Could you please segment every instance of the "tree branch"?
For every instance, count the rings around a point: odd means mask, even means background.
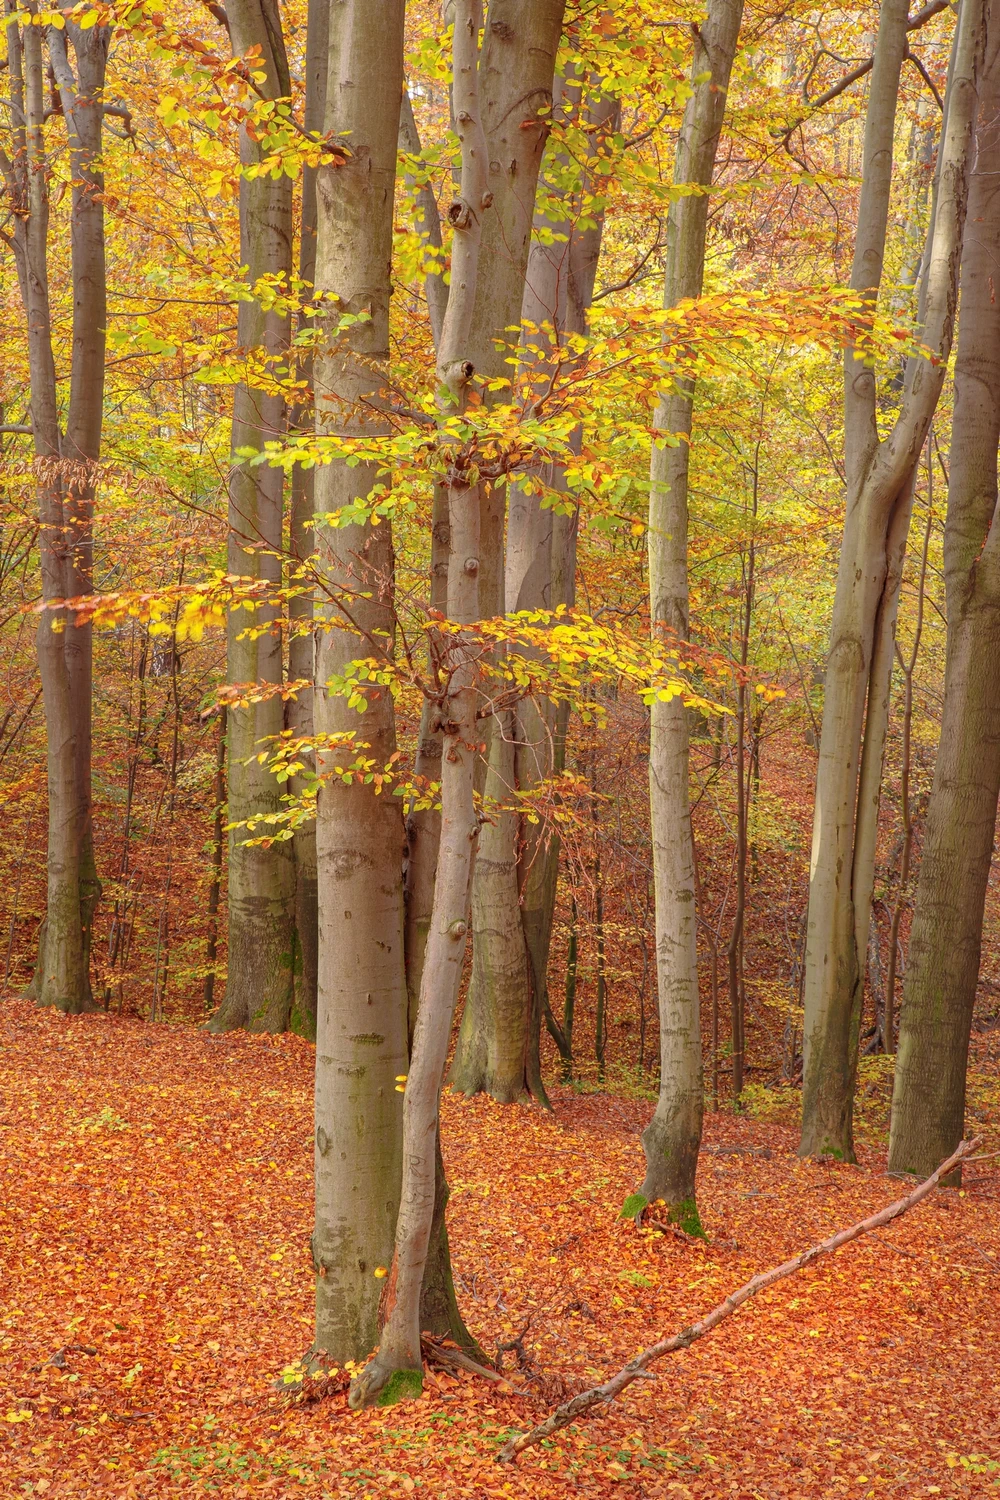
[[[610,1402],[636,1379],[657,1379],[646,1371],[648,1366],[665,1355],[685,1349],[710,1332],[744,1303],[779,1281],[793,1275],[821,1256],[832,1253],[862,1235],[883,1227],[901,1217],[927,1197],[944,1177],[979,1146],[980,1138],[961,1142],[956,1151],[908,1195],[868,1218],[838,1233],[778,1266],[757,1275],[718,1305],[698,1322],[676,1334],[662,1339],[647,1348],[601,1385],[581,1393],[559,1407],[543,1422],[524,1435],[509,1440],[496,1456],[499,1463],[509,1463],[527,1448],[538,1443],[596,1406]]]

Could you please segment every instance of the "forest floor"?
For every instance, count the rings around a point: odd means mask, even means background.
[[[899,1496],[1000,1494],[997,1350],[1000,1346],[1000,1163],[971,1167],[963,1190],[942,1190],[897,1225],[857,1243],[762,1296],[601,1416],[524,1455],[513,1470],[492,1462],[505,1436],[535,1423],[563,1392],[594,1383],[663,1331],[676,1331],[755,1273],[900,1196],[874,1144],[864,1145],[860,1167],[799,1162],[791,1122],[708,1115],[699,1191],[708,1244],[643,1236],[616,1215],[642,1173],[637,1131],[651,1109],[646,1101],[557,1088],[553,1112],[446,1097],[443,1110],[454,1262],[463,1312],[486,1350],[523,1334],[535,1394],[510,1394],[475,1379],[438,1376],[418,1402],[355,1416],[341,1391],[316,1402],[291,1401],[274,1383],[310,1342],[311,1048],[297,1039],[211,1038],[197,1029],[97,1017],[69,1019],[11,1000],[0,1012],[0,1496],[125,1500],[172,1494],[480,1497]]]

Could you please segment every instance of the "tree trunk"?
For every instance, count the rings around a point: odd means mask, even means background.
[[[380,769],[388,764],[396,746],[393,698],[387,688],[369,687],[364,711],[352,709],[337,678],[359,658],[386,659],[393,647],[393,557],[391,521],[334,526],[324,519],[317,523],[320,577],[315,610],[324,623],[317,643],[315,713],[321,786],[317,811],[319,930],[315,1159],[316,1213],[313,1254],[317,1271],[315,1347],[338,1363],[362,1359],[378,1340],[381,1283],[375,1272],[390,1263],[400,1190],[402,1099],[395,1082],[407,1072],[407,1009],[403,938],[403,822],[399,799],[356,778],[350,785],[336,778],[335,767],[350,765],[358,752],[349,741],[332,743],[328,736],[353,736]],[[387,430],[378,412],[381,377],[388,361],[392,231],[399,103],[403,79],[403,0],[351,0],[330,10],[329,70],[323,134],[346,143],[348,160],[319,169],[316,287],[336,304],[323,318],[324,335],[314,363],[317,434],[373,435]],[[322,519],[367,497],[377,480],[378,466],[334,461],[315,470],[315,511]],[[340,331],[339,316],[362,314],[368,318]]]
[[[295,999],[291,1022],[292,1030],[315,1040],[316,1030],[318,947],[318,888],[315,823],[305,823],[293,833],[295,928]],[[309,0],[307,15],[304,126],[307,131],[323,130],[329,57],[329,0]],[[307,581],[306,563],[313,551],[314,471],[297,465],[292,471],[290,509],[290,547],[293,571],[300,571],[300,586]],[[313,599],[310,591],[289,600],[290,632],[287,673],[292,681],[313,681],[314,667]],[[317,217],[316,169],[303,168],[299,262],[299,278],[310,284],[315,282]],[[314,728],[312,686],[300,690],[286,707],[286,727],[296,736],[310,736]],[[314,402],[308,398],[292,417],[292,426],[307,427],[314,423]],[[313,355],[308,351],[301,362],[301,374],[311,393],[313,380]],[[290,777],[290,790],[294,796],[302,796],[307,786],[301,774]],[[301,328],[312,327],[312,318],[301,317]]]
[[[15,19],[7,25],[13,152],[0,160],[15,215],[11,237],[27,325],[33,438],[40,471],[39,496],[42,597],[47,604],[92,592],[93,465],[99,456],[102,424],[106,317],[101,101],[110,35],[109,28],[20,26]],[[94,858],[91,816],[92,628],[77,625],[72,612],[55,604],[39,616],[37,647],[47,730],[48,835],[47,911],[41,927],[33,994],[37,1002],[74,1014],[94,1007],[88,968],[94,916],[100,891]],[[66,434],[60,432],[48,288],[49,173],[44,134],[44,39],[48,44],[48,66],[59,94],[69,141],[72,188],[71,258],[73,289],[73,338]],[[21,7],[22,15],[38,16],[36,4]],[[77,74],[69,61],[67,39],[72,42]],[[13,18],[18,8],[7,0],[6,15]]]
[[[483,827],[473,893],[473,971],[451,1077],[452,1085],[469,1095],[482,1090],[505,1103],[526,1092],[548,1105],[540,1065],[540,1031],[547,1000],[547,968],[558,873],[559,841],[552,831],[507,812]],[[531,246],[523,292],[522,320],[535,325],[551,324],[554,354],[567,334],[585,332],[600,249],[604,214],[593,213],[588,229],[575,228],[580,203],[567,203],[565,217],[553,222],[539,209],[535,229],[548,232]],[[532,488],[512,484],[505,573],[505,601],[507,613],[573,603],[573,571],[562,554],[575,534],[551,508],[543,509]],[[554,771],[556,746],[565,739],[566,718],[550,703],[526,699],[492,737],[486,791],[490,798],[531,790]],[[620,103],[598,94],[587,112],[595,153],[602,133],[614,128]],[[556,77],[552,109],[562,106],[580,111],[581,85]],[[527,353],[523,339],[521,357],[539,365],[539,378],[546,379],[552,365]],[[553,590],[554,546],[557,551],[562,593]],[[547,482],[558,488],[562,475],[550,472]],[[568,164],[561,152],[557,164],[564,171]]]
[[[437,1188],[439,1101],[454,1011],[461,981],[478,826],[474,798],[478,693],[475,640],[451,629],[439,642],[440,695],[437,708],[442,738],[441,828],[433,906],[403,1111],[403,1180],[392,1267],[386,1291],[386,1317],[377,1354],[353,1381],[348,1401],[354,1408],[373,1403],[387,1405],[422,1389],[421,1294],[434,1223]],[[485,139],[480,116],[477,64],[480,8],[478,0],[455,0],[453,88],[455,122],[462,148],[462,180],[451,217],[454,228],[450,294],[437,358],[442,410],[446,415],[462,407],[474,367],[468,353],[484,210],[490,207]],[[480,511],[478,490],[470,484],[455,455],[446,473],[450,538],[447,608],[451,626],[471,625],[480,615],[479,580]],[[449,447],[446,428],[441,439]]]
[[[896,1173],[932,1170],[948,1157],[963,1129],[968,1048],[979,967],[985,897],[992,856],[1000,779],[1000,538],[997,521],[997,456],[1000,443],[1000,311],[995,294],[995,252],[1000,230],[1000,21],[995,3],[989,7],[987,46],[979,87],[976,146],[961,272],[962,297],[945,542],[945,571],[948,623],[945,690],[939,746],[927,819],[906,970],[893,1098],[888,1169]]]
[[[983,0],[968,0],[959,14],[939,157],[938,184],[929,246],[922,337],[936,357],[910,360],[898,419],[885,440],[878,439],[876,382],[871,364],[853,348],[845,356],[845,422],[846,514],[831,627],[815,806],[804,997],[804,1061],[801,1154],[853,1158],[852,1114],[863,981],[863,940],[867,940],[874,848],[872,832],[882,754],[884,710],[899,575],[912,495],[912,477],[938,399],[951,346],[965,205],[966,166],[974,103],[973,69],[982,31]],[[890,195],[896,99],[907,33],[907,0],[883,0],[869,95],[862,188],[851,285],[873,307],[880,287]]]
[[[477,376],[489,380],[509,376],[509,328],[520,323],[535,211],[536,190],[551,118],[556,56],[562,31],[566,0],[490,0],[479,67],[482,120],[488,147],[488,190],[493,196],[491,215],[484,221],[477,289],[469,346]],[[473,953],[478,952],[455,1057],[453,1084],[467,1093],[489,1089],[494,1078],[498,1097],[517,1097],[526,1085],[546,1104],[536,1054],[527,1049],[533,1003],[529,988],[530,967],[518,909],[516,850],[517,818],[504,816],[483,826],[473,896]],[[505,607],[504,540],[507,487],[480,484],[480,611],[484,618],[503,614]],[[500,763],[511,761],[500,726],[487,719],[482,727],[489,760],[495,744]],[[513,787],[513,764],[493,766],[491,785]],[[487,1072],[487,1058],[507,1058],[500,1073]],[[506,400],[502,392],[486,400]]]
[[[282,1032],[289,1025],[294,997],[295,937],[295,874],[291,842],[250,846],[245,829],[235,828],[230,833],[228,873],[228,968],[226,994],[208,1029],[215,1032],[241,1028],[261,1032]],[[229,573],[281,586],[283,475],[281,468],[250,465],[236,457],[241,450],[261,450],[266,442],[281,439],[285,426],[284,396],[240,383],[234,391],[229,489]],[[278,694],[262,702],[230,708],[228,742],[229,817],[232,823],[279,810],[282,789],[269,768],[256,760],[261,741],[282,733],[285,708]],[[290,278],[292,265],[291,181],[265,176],[239,182],[241,256],[250,287],[265,275]],[[227,640],[227,676],[230,683],[268,685],[283,681],[282,643],[275,608],[266,605],[251,612],[236,608],[230,611]],[[258,46],[267,97],[288,97],[290,84],[277,0],[230,0],[227,10],[234,57]],[[258,351],[276,368],[282,367],[288,351],[291,321],[284,310],[265,311],[257,301],[240,301],[237,340],[241,350]],[[241,133],[241,161],[245,167],[260,158],[260,149],[245,129]],[[272,632],[255,633],[271,621]]]
[[[695,1199],[695,1178],[703,1115],[702,1058],[697,962],[697,909],[689,795],[689,739],[687,710],[678,696],[667,702],[656,700],[651,708],[650,799],[656,917],[657,973],[660,1031],[660,1084],[656,1110],[642,1137],[647,1167],[636,1207],[662,1198],[670,1216],[690,1232],[702,1232]],[[693,92],[686,107],[675,158],[674,182],[697,184],[703,191],[675,199],[668,213],[664,305],[670,307],[702,292],[710,188],[743,11],[742,0],[713,0],[697,37],[691,75]],[[650,605],[652,628],[686,638],[688,631],[688,574],[687,563],[689,440],[673,448],[654,443],[652,454],[649,535]],[[695,388],[690,381],[661,396],[654,420],[655,432],[691,434]]]

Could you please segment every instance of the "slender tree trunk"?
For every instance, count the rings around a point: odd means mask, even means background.
[[[566,0],[490,0],[479,64],[479,90],[488,154],[488,190],[492,196],[491,212],[484,222],[469,350],[478,377],[488,380],[509,376],[509,329],[520,323],[534,219],[536,190],[551,118],[556,55],[562,31]],[[526,1087],[545,1104],[537,1042],[541,1007],[530,986],[531,969],[520,918],[516,855],[517,817],[502,816],[483,825],[474,889],[472,916],[475,966],[454,1060],[453,1085],[470,1094],[485,1088],[503,1100],[517,1097]],[[505,610],[505,518],[507,487],[480,484],[480,611],[485,619]],[[482,726],[488,761],[495,745],[496,765],[479,773],[495,789],[514,788],[514,766],[501,724],[488,720]],[[504,401],[502,392],[484,399]],[[514,732],[511,716],[506,734]]]
[[[289,1025],[294,997],[295,935],[295,872],[290,841],[250,846],[245,829],[234,828],[230,834],[228,872],[228,961],[226,994],[208,1029],[217,1032],[238,1028],[279,1033]],[[281,438],[285,427],[284,396],[240,383],[234,391],[229,489],[229,574],[281,585],[283,534],[283,472],[279,467],[251,466],[236,455]],[[272,695],[262,702],[229,710],[228,782],[230,823],[279,810],[282,790],[269,768],[256,760],[261,740],[282,733],[285,709],[279,695]],[[239,179],[241,255],[251,287],[264,275],[290,278],[292,266],[291,181],[267,176]],[[228,620],[227,675],[231,683],[275,684],[283,680],[282,643],[274,607],[266,606],[252,612],[233,608]],[[234,57],[259,47],[265,94],[272,98],[288,97],[290,84],[277,0],[230,0],[227,10]],[[241,349],[259,352],[276,369],[284,368],[289,346],[290,318],[284,310],[266,310],[252,299],[239,305],[237,341]],[[244,167],[259,159],[260,149],[245,129],[241,133],[241,159]],[[256,634],[271,621],[274,629]]]
[[[890,1172],[919,1172],[946,1159],[963,1128],[968,1048],[980,958],[984,905],[993,847],[1000,780],[1000,538],[997,521],[997,459],[1000,442],[1000,310],[995,293],[995,256],[1000,230],[1000,20],[995,3],[988,7],[987,45],[978,94],[976,152],[961,273],[962,314],[956,370],[945,550],[945,571],[948,620],[945,693],[939,746],[925,832],[905,978],[893,1098],[889,1156]]]
[[[547,1105],[540,1063],[540,1031],[547,1003],[547,969],[558,874],[559,840],[550,830],[511,813],[498,816],[482,828],[473,897],[474,966],[451,1078],[453,1086],[470,1095],[482,1089],[505,1103],[526,1091]],[[532,325],[551,324],[551,351],[555,358],[567,334],[585,332],[603,231],[604,211],[589,214],[586,230],[575,227],[582,203],[568,200],[564,217],[552,222],[540,208],[536,215],[537,237],[528,257],[521,318]],[[507,612],[552,608],[573,598],[558,596],[553,587],[554,562],[560,569],[561,589],[573,593],[563,557],[553,558],[574,536],[550,508],[543,509],[532,487],[512,485],[507,538],[505,594]],[[565,719],[550,702],[527,699],[495,725],[486,789],[488,798],[529,791],[554,772],[558,741],[565,738]],[[614,128],[620,103],[599,93],[586,113],[595,153],[602,134]],[[582,113],[580,83],[556,77],[552,106]],[[529,352],[540,339],[522,340],[521,359],[537,366],[541,381],[551,376],[552,362]],[[561,472],[547,475],[552,487],[560,487]],[[560,152],[555,164],[565,172],[567,160]]]
[[[294,1031],[314,1039],[316,1034],[318,943],[318,895],[315,823],[306,823],[295,830],[292,839],[295,881],[295,999],[291,1024]],[[329,0],[309,0],[307,15],[304,126],[309,131],[323,130],[329,57]],[[293,573],[298,571],[300,587],[307,581],[305,565],[313,552],[314,470],[296,466],[292,472],[290,506],[290,548]],[[288,677],[294,681],[312,681],[314,674],[313,598],[310,591],[289,600],[290,632],[288,655]],[[304,283],[315,281],[317,220],[316,169],[309,167],[303,169],[299,262],[299,275]],[[309,736],[314,730],[313,688],[301,689],[286,707],[286,727],[296,736]],[[292,424],[304,428],[314,422],[313,400],[307,399],[292,417]],[[308,352],[301,362],[301,374],[311,392],[313,377],[313,356]],[[290,778],[290,790],[294,796],[302,796],[307,787],[301,774]],[[301,317],[301,328],[313,327],[311,318]]]
[[[41,27],[35,0],[20,7],[6,0],[12,152],[0,151],[0,164],[14,213],[11,237],[27,326],[32,427],[38,470],[42,596],[48,606],[40,615],[37,642],[47,733],[48,841],[47,905],[32,990],[36,1001],[74,1014],[93,1007],[88,964],[94,915],[100,891],[94,859],[91,820],[91,714],[92,632],[57,602],[92,591],[93,464],[100,452],[106,325],[101,100],[109,39],[109,28]],[[73,340],[66,434],[60,432],[48,286],[49,172],[44,131],[46,65],[59,92],[69,140],[72,189],[71,253],[73,286]],[[74,75],[66,39],[72,42],[78,72]],[[17,16],[36,22],[22,26]]]
[[[877,809],[896,596],[911,502],[913,474],[939,395],[951,345],[965,204],[966,165],[974,103],[973,69],[982,34],[983,0],[967,0],[959,13],[939,156],[938,183],[928,254],[922,337],[936,357],[910,360],[899,416],[887,438],[878,439],[876,382],[871,364],[853,348],[845,356],[845,420],[846,514],[831,627],[815,807],[804,998],[804,1061],[801,1154],[853,1158],[853,1101],[874,854],[874,819]],[[907,0],[883,0],[870,86],[852,287],[873,307],[880,287],[891,186],[895,112],[907,27]]]
[[[315,1347],[338,1363],[363,1358],[378,1340],[381,1284],[375,1271],[390,1262],[400,1194],[402,1099],[395,1082],[407,1072],[407,1009],[403,938],[403,821],[399,799],[357,779],[345,785],[334,772],[356,758],[351,743],[329,739],[351,735],[380,768],[388,764],[396,746],[393,699],[387,688],[371,687],[364,711],[354,711],[336,680],[356,659],[389,657],[394,629],[392,524],[385,519],[375,523],[316,526],[321,582],[315,608],[323,624],[317,641],[315,713],[321,786],[317,811],[319,938],[315,1129],[316,1218],[312,1246],[317,1275]],[[316,432],[352,435],[385,433],[379,398],[389,351],[392,231],[399,103],[403,80],[403,0],[351,0],[330,10],[329,69],[323,132],[350,152],[343,165],[324,165],[318,174],[317,291],[336,301],[323,320],[323,338],[314,361]],[[325,517],[366,498],[377,480],[378,466],[334,461],[315,471],[316,516]],[[366,319],[340,331],[339,316],[363,314]]]
[[[895,985],[902,915],[909,898],[909,884],[913,839],[913,823],[910,790],[914,674],[920,650],[924,615],[925,590],[929,548],[933,525],[933,471],[931,455],[931,433],[928,438],[926,457],[928,486],[926,523],[918,577],[917,612],[912,645],[908,659],[904,657],[897,643],[895,652],[904,677],[904,695],[901,732],[900,800],[903,829],[898,891],[891,918],[881,1030],[882,1051],[890,1056],[895,1050]]]
[[[679,697],[652,705],[649,774],[656,916],[657,970],[660,1030],[660,1085],[656,1110],[642,1137],[647,1167],[638,1198],[639,1213],[648,1201],[663,1199],[669,1215],[692,1233],[702,1232],[695,1199],[695,1178],[703,1115],[702,1057],[697,960],[697,911],[689,794],[689,736],[687,711]],[[686,107],[676,152],[674,180],[703,189],[673,201],[668,214],[664,306],[701,294],[704,273],[708,200],[743,11],[742,0],[713,0],[696,39],[691,78],[693,91]],[[651,463],[649,541],[650,605],[652,628],[686,638],[688,631],[688,572],[687,563],[689,440],[671,448],[654,442]],[[691,434],[695,389],[689,383],[660,398],[654,422],[656,432]]]
[[[441,833],[433,903],[403,1113],[403,1181],[392,1266],[386,1292],[386,1316],[378,1352],[351,1385],[350,1405],[387,1404],[421,1392],[421,1295],[435,1217],[440,1092],[463,966],[478,826],[473,794],[478,697],[475,641],[453,627],[473,624],[479,617],[480,497],[455,457],[447,473],[450,538],[447,607],[452,628],[439,642],[441,692],[438,709],[442,738]],[[479,0],[455,0],[453,95],[456,128],[462,147],[462,180],[451,218],[455,228],[449,299],[438,354],[438,375],[445,414],[461,407],[475,367],[468,356],[483,217],[490,205],[486,142],[481,122],[477,65],[481,10]]]
[[[62,456],[77,472],[67,476],[64,512],[68,528],[68,587],[72,598],[93,592],[93,467],[101,453],[107,316],[103,162],[103,95],[110,35],[108,26],[84,28],[71,21],[64,28],[49,31],[50,60],[68,129],[73,183],[71,244],[74,305],[70,394]],[[74,723],[80,854],[80,908],[87,991],[90,996],[89,970],[94,920],[101,891],[94,853],[91,786],[92,730],[93,628],[89,620],[66,631],[64,642]],[[75,73],[67,51],[67,41],[72,45]]]
[[[225,785],[227,710],[224,705],[219,708],[214,786],[214,804],[211,878],[208,899],[208,932],[206,944],[206,965],[203,997],[205,1014],[209,1015],[213,1009],[218,951],[219,920],[218,916],[222,884],[224,817],[226,797]]]

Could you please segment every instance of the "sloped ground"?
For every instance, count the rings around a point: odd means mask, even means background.
[[[12,1000],[0,1009],[0,1494],[111,1500],[172,1494],[485,1497],[492,1496],[744,1497],[986,1495],[1000,1490],[997,1354],[1000,1337],[1000,1170],[992,1160],[971,1168],[964,1191],[942,1191],[902,1222],[775,1288],[597,1419],[525,1455],[513,1471],[491,1461],[505,1435],[539,1420],[546,1403],[441,1374],[420,1402],[359,1416],[348,1412],[343,1394],[293,1405],[272,1383],[310,1342],[311,1048],[295,1039],[208,1038],[203,1032],[100,1017],[69,1020]],[[650,1106],[560,1090],[553,1119],[534,1109],[445,1099],[455,1267],[466,1318],[488,1350],[520,1333],[548,1398],[604,1376],[659,1333],[678,1329],[756,1272],[900,1196],[871,1148],[860,1168],[799,1163],[789,1126],[710,1116],[699,1189],[710,1245],[642,1237],[615,1216],[641,1174],[637,1131]]]

